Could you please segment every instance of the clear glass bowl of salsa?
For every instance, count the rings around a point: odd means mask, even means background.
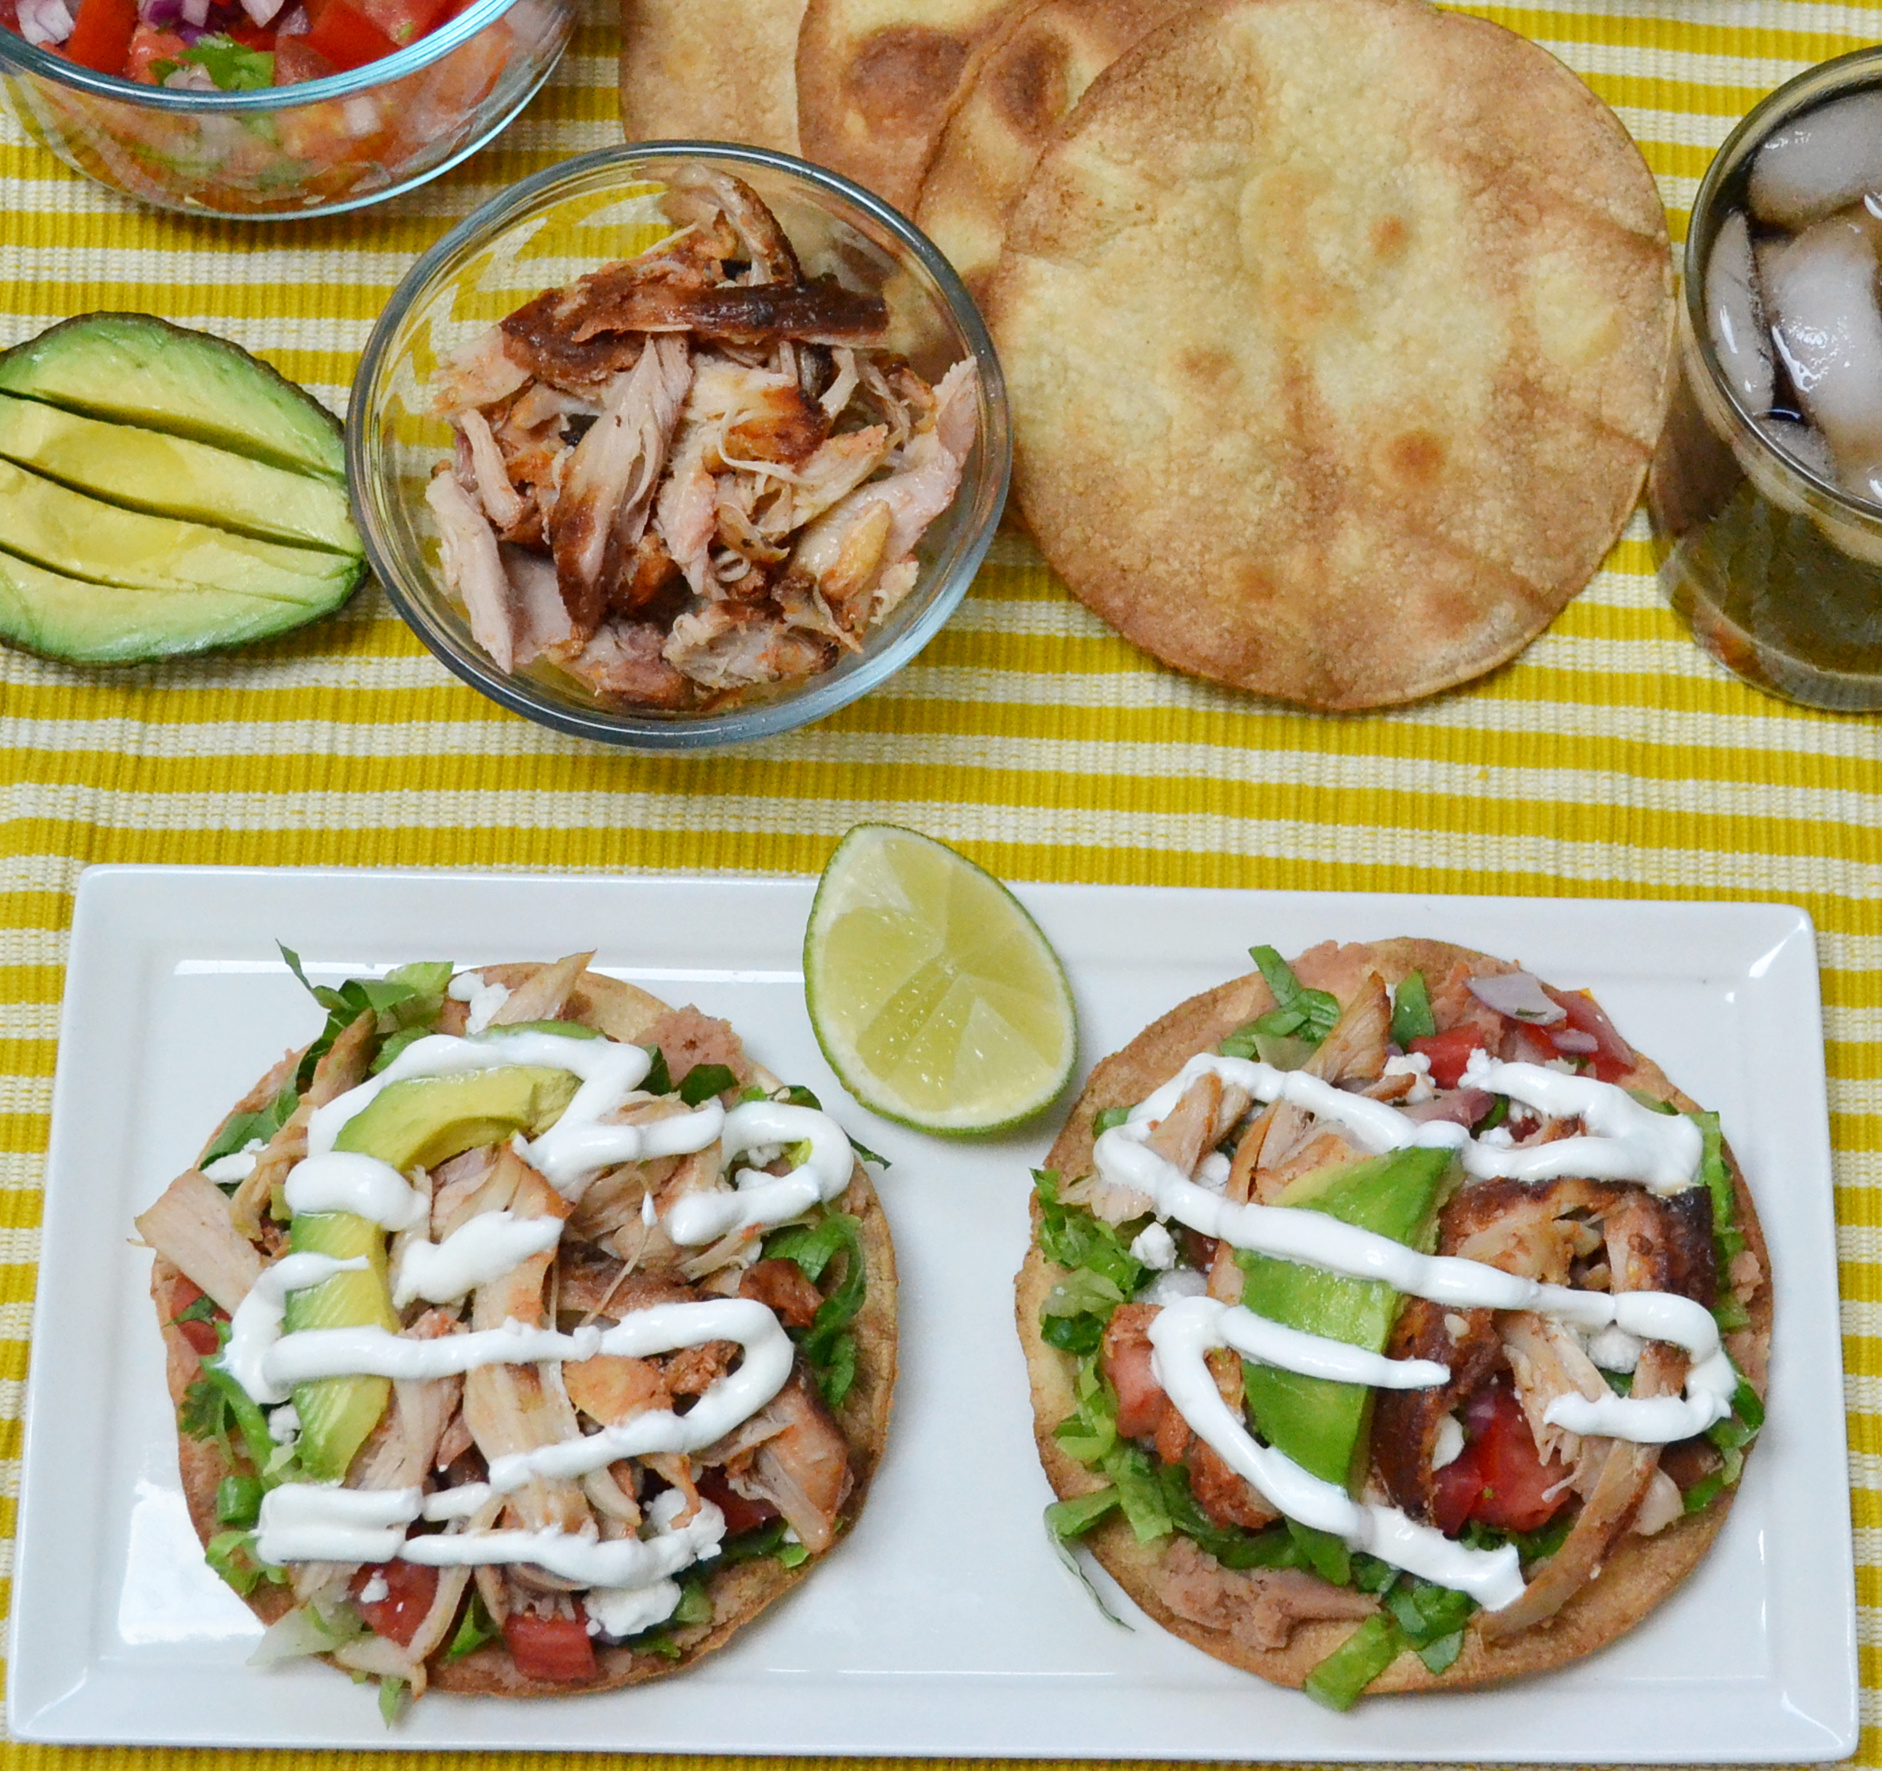
[[[19,8],[39,0],[0,0],[0,87],[24,131],[69,166],[108,187],[164,209],[260,219],[300,218],[336,213],[393,196],[442,173],[486,143],[510,121],[546,79],[566,44],[575,12],[569,0],[413,0],[287,0],[270,25],[291,25],[278,37],[216,5],[209,30],[153,28],[144,15],[165,16],[147,0],[116,0],[137,12],[140,26],[124,49],[121,19],[100,55],[97,29],[85,40],[87,6],[99,17],[114,0],[65,0],[78,19],[64,46],[37,46],[17,29]],[[105,72],[74,57],[73,48],[119,71]]]

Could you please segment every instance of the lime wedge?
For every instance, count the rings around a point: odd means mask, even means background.
[[[939,841],[893,825],[864,824],[848,832],[824,868],[805,935],[804,964],[809,1017],[827,1059],[850,1092],[870,1110],[921,1129],[950,1134],[991,1132],[1014,1124],[1048,1107],[1071,1077],[1076,1048],[1074,1007],[1061,964],[1035,922],[1005,885]]]

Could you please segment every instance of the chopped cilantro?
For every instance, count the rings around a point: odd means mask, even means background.
[[[1337,999],[1329,993],[1305,988],[1276,949],[1261,944],[1249,950],[1276,1001],[1276,1008],[1250,1024],[1254,1034],[1298,1037],[1317,1047],[1338,1022],[1341,1010]]]
[[[736,1086],[736,1077],[727,1066],[720,1064],[701,1064],[693,1067],[679,1085],[680,1098],[686,1105],[696,1107],[708,1100]]]
[[[205,35],[173,58],[157,60],[151,64],[151,74],[159,84],[186,66],[197,66],[205,69],[216,88],[226,91],[259,90],[274,85],[274,57],[272,53],[249,48],[226,34]]]

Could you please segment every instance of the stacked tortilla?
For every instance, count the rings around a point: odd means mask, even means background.
[[[1179,670],[1315,708],[1349,710],[1399,703],[1467,682],[1518,653],[1592,576],[1633,509],[1671,389],[1672,277],[1664,215],[1652,177],[1614,114],[1552,56],[1504,28],[1412,0],[780,0],[741,5],[723,40],[765,45],[762,70],[714,49],[715,31],[659,19],[677,0],[629,0],[622,89],[629,136],[684,133],[750,140],[835,167],[910,212],[946,252],[986,308],[1013,402],[1017,501],[1046,558],[1081,599],[1129,638]]]

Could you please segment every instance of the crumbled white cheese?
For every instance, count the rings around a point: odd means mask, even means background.
[[[253,1152],[261,1146],[255,1141],[245,1150],[225,1155],[203,1166],[201,1171],[206,1177],[219,1184],[239,1183],[249,1178],[257,1166],[258,1156]]]
[[[1131,1257],[1145,1266],[1160,1271],[1166,1271],[1176,1266],[1177,1256],[1176,1245],[1168,1229],[1163,1223],[1153,1220],[1134,1239],[1129,1250]]]
[[[1160,1273],[1139,1295],[1139,1301],[1158,1307],[1164,1307],[1184,1299],[1206,1295],[1208,1287],[1206,1276],[1192,1268],[1177,1267]]]
[[[509,998],[510,990],[500,983],[486,982],[481,973],[474,971],[459,973],[451,981],[446,994],[452,999],[466,1004],[469,1009],[466,1031],[470,1034],[480,1033],[490,1025],[495,1014]]]
[[[375,1573],[364,1586],[358,1595],[360,1602],[370,1605],[380,1603],[388,1597],[390,1592],[389,1585],[382,1574]]]
[[[270,1436],[276,1443],[291,1444],[300,1434],[301,1424],[295,1407],[290,1402],[274,1409],[266,1418]]]
[[[1482,1145],[1507,1148],[1513,1146],[1515,1140],[1507,1126],[1500,1125],[1491,1128],[1477,1135],[1476,1141]]]
[[[1454,1415],[1446,1414],[1440,1418],[1431,1456],[1431,1469],[1436,1470],[1446,1467],[1460,1456],[1465,1447],[1465,1436],[1461,1425]]]
[[[1232,1169],[1231,1160],[1219,1151],[1210,1151],[1199,1163],[1193,1178],[1198,1185],[1219,1193],[1225,1191]]]
[[[1589,1336],[1586,1350],[1592,1363],[1602,1370],[1623,1373],[1633,1372],[1637,1367],[1644,1345],[1639,1337],[1615,1325],[1610,1325]]]
[[[1383,1073],[1385,1077],[1411,1075],[1414,1079],[1411,1087],[1400,1099],[1405,1104],[1414,1105],[1433,1099],[1437,1091],[1430,1081],[1430,1059],[1424,1052],[1387,1057]]]

